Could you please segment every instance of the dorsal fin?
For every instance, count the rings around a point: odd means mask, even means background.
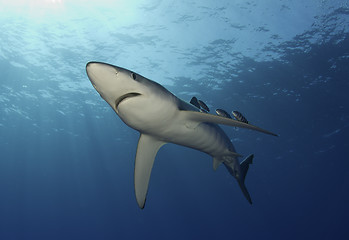
[[[217,158],[213,158],[213,170],[216,171],[218,167],[222,162],[223,161],[221,161]]]

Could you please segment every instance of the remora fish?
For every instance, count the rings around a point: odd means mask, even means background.
[[[220,109],[216,109],[215,111],[218,116],[227,117],[225,118],[230,118],[231,120],[231,118],[230,114],[225,111],[226,110]]]
[[[190,102],[190,103],[199,109],[200,109],[200,105],[197,98],[196,97],[192,97],[191,101]]]
[[[202,100],[198,100],[198,102],[201,108],[202,109],[207,112],[209,112],[210,111],[208,107]]]
[[[233,111],[232,113],[233,115],[236,119],[237,120],[244,123],[248,124],[248,120],[239,112],[237,111]]]
[[[200,112],[192,105],[183,101],[175,96],[161,85],[129,70],[119,67],[104,63],[94,62],[89,62],[86,66],[87,74],[93,86],[104,100],[108,103],[125,124],[139,132],[140,136],[137,148],[134,175],[134,182],[136,199],[139,207],[144,208],[148,189],[148,185],[154,160],[160,147],[167,143],[172,143],[189,147],[206,153],[213,157],[213,168],[216,169],[220,163],[223,163],[228,170],[236,179],[244,195],[249,202],[252,203],[251,198],[244,183],[246,174],[251,163],[252,163],[253,155],[248,156],[245,160],[239,163],[238,159],[241,155],[236,152],[234,147],[229,138],[217,124],[222,124],[237,127],[247,128],[276,136],[277,135],[264,129],[235,120]]]
[[[198,100],[196,97],[192,97],[192,100],[191,98],[190,103],[196,107],[201,111],[206,113],[209,112],[209,108],[208,107],[202,100]]]

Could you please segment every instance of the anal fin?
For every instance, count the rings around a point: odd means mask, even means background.
[[[219,166],[222,162],[222,161],[217,158],[213,158],[213,170],[216,171]]]

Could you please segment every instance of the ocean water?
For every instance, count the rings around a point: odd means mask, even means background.
[[[348,239],[349,193],[349,110],[349,2],[332,0],[203,1],[121,0],[84,1],[80,0],[0,0],[0,239],[15,239]],[[85,64],[90,61],[101,61],[127,68],[159,83],[184,100],[189,101],[193,95],[203,100],[212,109],[239,110],[253,124],[277,133],[279,138],[248,130],[223,127],[239,153],[245,156],[252,153],[256,155],[245,180],[253,201],[253,206],[247,202],[234,179],[222,165],[214,172],[210,156],[192,149],[170,144],[161,148],[155,160],[145,209],[139,209],[134,195],[133,178],[134,160],[139,133],[125,125],[93,88],[85,73]]]

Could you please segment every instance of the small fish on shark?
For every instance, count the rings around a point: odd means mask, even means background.
[[[191,99],[190,103],[196,107],[201,111],[206,113],[210,111],[208,106],[201,100],[198,100],[195,96]]]
[[[239,121],[247,124],[249,123],[248,121],[240,112],[236,111],[232,111],[232,113],[235,118],[235,119]]]
[[[201,112],[196,104],[188,103],[178,98],[161,85],[132,71],[106,63],[96,62],[90,62],[85,66],[88,77],[96,91],[110,106],[125,124],[140,133],[135,160],[134,179],[135,194],[138,206],[143,209],[145,205],[150,177],[154,161],[158,151],[165,144],[172,143],[198,150],[213,157],[213,167],[215,171],[222,162],[228,171],[236,180],[243,194],[250,204],[253,204],[250,195],[245,185],[245,178],[254,155],[250,154],[241,163],[239,159],[242,155],[236,152],[235,148],[229,138],[219,125],[225,125],[250,129],[274,136],[278,136],[271,132],[250,124],[229,118]],[[197,100],[199,107],[202,107]]]
[[[248,121],[247,120],[240,112],[236,111],[232,111],[232,113],[234,117],[237,121],[243,122],[247,124],[248,124]],[[229,113],[228,114],[225,110],[221,109],[216,109],[216,113],[218,116],[227,117],[225,118],[230,118],[230,119],[232,118]]]
[[[191,98],[193,99],[190,100],[190,103],[199,109],[201,108],[197,98],[195,96]]]
[[[206,112],[210,112],[210,110],[208,106],[201,100],[198,100],[199,106],[200,104],[201,109],[205,110]]]
[[[232,118],[229,113],[228,114],[225,110],[221,109],[216,109],[215,111],[218,116],[229,118],[231,119]]]

